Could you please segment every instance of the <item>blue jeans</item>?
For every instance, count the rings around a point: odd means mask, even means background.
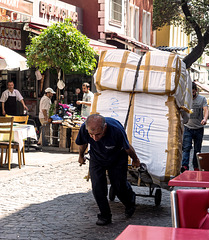
[[[198,166],[196,154],[199,152],[201,152],[202,143],[204,131],[204,127],[197,129],[189,129],[189,128],[185,126],[184,128],[183,143],[182,149],[183,151],[182,162],[182,166],[186,166],[189,170],[189,165],[190,151],[192,148],[192,139],[194,144],[193,165],[193,168],[198,168]]]

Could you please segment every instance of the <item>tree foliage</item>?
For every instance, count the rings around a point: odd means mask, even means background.
[[[159,29],[164,26],[173,24],[174,26],[180,25],[183,27],[183,31],[188,35],[191,34],[192,38],[191,39],[190,45],[193,49],[189,55],[185,57],[184,61],[188,67],[200,57],[204,51],[209,54],[209,0],[154,0],[153,11],[153,29]]]
[[[89,39],[74,27],[69,19],[62,23],[56,23],[41,32],[41,34],[32,38],[31,39],[31,44],[26,47],[26,51],[27,63],[29,67],[38,67],[41,72],[45,71],[47,69],[51,68],[55,68],[59,73],[60,69],[66,73],[80,73],[90,75],[96,66],[96,61],[95,57],[96,53],[89,45]]]

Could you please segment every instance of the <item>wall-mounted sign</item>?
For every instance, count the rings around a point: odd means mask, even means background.
[[[12,11],[18,12],[24,14],[31,15],[32,17],[33,13],[33,3],[28,1],[22,0],[0,0],[0,8],[2,8]]]
[[[0,27],[0,45],[2,45],[11,49],[20,50],[21,50],[21,30],[16,28],[4,27]]]
[[[206,66],[209,67],[209,63],[206,63]]]
[[[64,19],[69,17],[71,18],[73,22],[77,22],[78,18],[77,12],[68,11],[67,9],[56,6],[52,4],[47,3],[42,1],[40,1],[40,13],[48,16],[49,17],[54,17],[60,19]]]
[[[20,14],[22,13],[13,12],[9,10],[3,9],[5,8],[0,8],[0,22],[30,22],[31,17],[28,15]]]

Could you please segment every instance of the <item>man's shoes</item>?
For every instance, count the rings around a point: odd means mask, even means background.
[[[194,171],[199,171],[199,168],[194,168]]]
[[[181,174],[182,173],[187,170],[188,170],[190,169],[186,166],[182,166],[180,170]]]
[[[107,225],[111,223],[112,223],[111,217],[107,218],[102,217],[101,214],[98,214],[98,219],[96,223],[96,225],[103,226]]]
[[[135,206],[130,207],[132,208],[126,208],[125,210],[125,214],[126,218],[131,218],[134,213],[136,208],[135,207]]]

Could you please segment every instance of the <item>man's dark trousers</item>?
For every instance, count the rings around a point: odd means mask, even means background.
[[[107,186],[106,169],[108,172],[108,176],[110,180],[111,185],[115,193],[119,199],[125,206],[127,208],[129,208],[133,206],[135,202],[135,194],[132,189],[130,184],[127,180],[127,166],[128,161],[127,158],[124,162],[124,160],[115,162],[115,163],[108,166],[104,166],[101,164],[93,160],[90,160],[90,173],[93,193],[96,201],[101,213],[101,216],[106,219],[111,218],[111,212],[108,201],[107,197],[108,191]]]

